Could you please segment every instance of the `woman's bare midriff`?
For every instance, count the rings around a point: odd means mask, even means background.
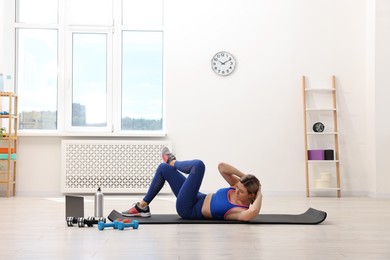
[[[208,219],[212,219],[212,216],[210,208],[211,199],[213,195],[214,194],[210,193],[208,194],[207,194],[202,206],[202,210],[201,211],[204,218]]]

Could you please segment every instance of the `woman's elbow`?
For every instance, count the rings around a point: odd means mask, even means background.
[[[257,212],[252,212],[240,215],[238,218],[239,221],[243,221],[248,222],[252,220],[259,215],[259,211],[255,211]]]
[[[221,161],[218,165],[218,168],[219,172],[224,172],[224,171],[226,167],[226,163],[222,162]]]
[[[252,220],[253,218],[254,217],[248,218],[250,217],[239,217],[237,220],[239,221],[248,222]]]

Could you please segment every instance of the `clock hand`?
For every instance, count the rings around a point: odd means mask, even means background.
[[[224,65],[226,65],[224,64],[232,59],[230,57],[229,60],[226,61],[220,64]]]

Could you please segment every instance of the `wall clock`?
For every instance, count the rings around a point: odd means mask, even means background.
[[[214,72],[219,75],[224,76],[231,74],[234,70],[236,63],[235,59],[232,54],[229,53],[224,51],[223,51],[216,53],[213,57],[211,61],[211,65]]]

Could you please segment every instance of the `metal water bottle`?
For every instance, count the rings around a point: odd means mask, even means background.
[[[94,213],[95,217],[103,217],[103,202],[104,194],[102,192],[100,186],[95,194],[95,204]]]

